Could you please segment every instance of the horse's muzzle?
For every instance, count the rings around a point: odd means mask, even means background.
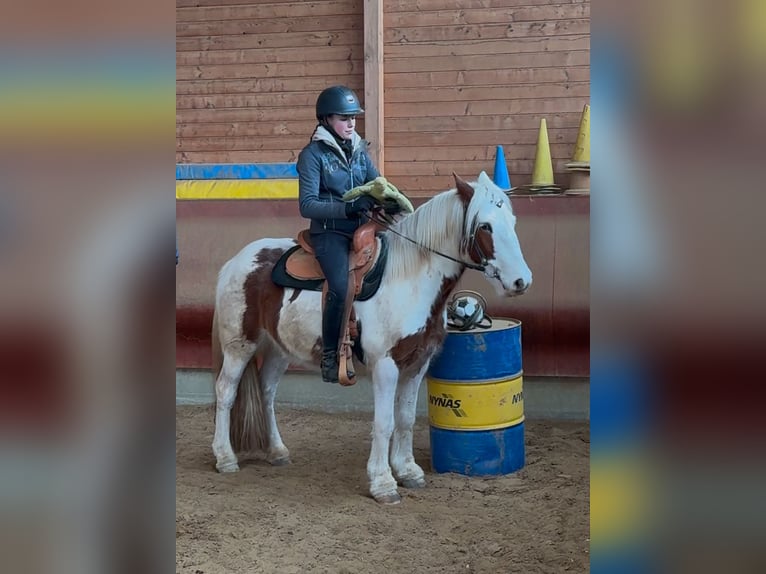
[[[514,281],[513,286],[515,294],[521,294],[525,292],[529,287],[531,285],[531,281],[527,282],[523,278],[519,278]]]

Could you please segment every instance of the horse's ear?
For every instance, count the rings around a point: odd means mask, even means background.
[[[455,173],[453,171],[453,176],[455,180],[456,184],[457,190],[458,195],[463,202],[465,206],[468,206],[473,196],[474,192],[474,188],[468,183]]]
[[[491,179],[485,171],[481,171],[478,178],[478,182],[482,184],[489,189],[492,189],[493,187],[497,187],[493,180]]]

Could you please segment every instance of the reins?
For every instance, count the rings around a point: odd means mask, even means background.
[[[377,211],[373,211],[373,216],[363,215],[368,219],[376,223],[392,233],[410,242],[420,248],[428,251],[462,265],[471,269],[483,272],[486,271],[486,265],[463,261],[429,247],[421,244],[414,240],[400,233],[391,226],[389,221],[385,220]],[[473,238],[475,234],[471,234],[471,243],[474,243]]]

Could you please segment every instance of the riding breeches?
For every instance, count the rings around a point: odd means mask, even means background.
[[[340,233],[327,231],[322,233],[311,234],[311,241],[318,261],[326,279],[328,289],[322,319],[322,329],[323,351],[338,350],[343,327],[342,323],[343,319],[344,304],[348,293],[349,270],[349,252],[352,238]]]

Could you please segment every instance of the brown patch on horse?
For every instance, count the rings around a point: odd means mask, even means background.
[[[446,336],[446,329],[443,319],[443,315],[448,297],[460,278],[461,273],[454,277],[444,278],[439,292],[431,307],[430,315],[423,327],[415,333],[399,340],[391,351],[391,356],[400,371],[410,370],[414,372],[419,370],[433,355],[441,346]]]
[[[491,231],[488,229],[476,228],[474,232],[474,237],[472,242],[468,247],[468,255],[474,263],[483,264],[483,258],[490,260],[494,258],[494,243]],[[475,192],[474,188],[459,176],[453,172],[457,188],[457,192],[466,212]],[[464,238],[464,243],[467,239],[468,238]]]
[[[246,277],[244,287],[246,308],[243,317],[243,332],[246,338],[251,341],[257,341],[261,329],[265,329],[278,342],[277,325],[282,305],[283,289],[272,282],[271,277],[272,268],[285,251],[280,249],[263,249],[256,254],[255,262],[258,267]]]
[[[459,176],[453,172],[453,176],[455,180],[457,189],[457,193],[463,204],[467,208],[473,196],[475,191],[473,187]]]
[[[491,230],[480,227],[476,229],[474,236],[474,240],[469,249],[469,256],[474,263],[483,264],[483,257],[489,260],[494,259],[494,243]]]

